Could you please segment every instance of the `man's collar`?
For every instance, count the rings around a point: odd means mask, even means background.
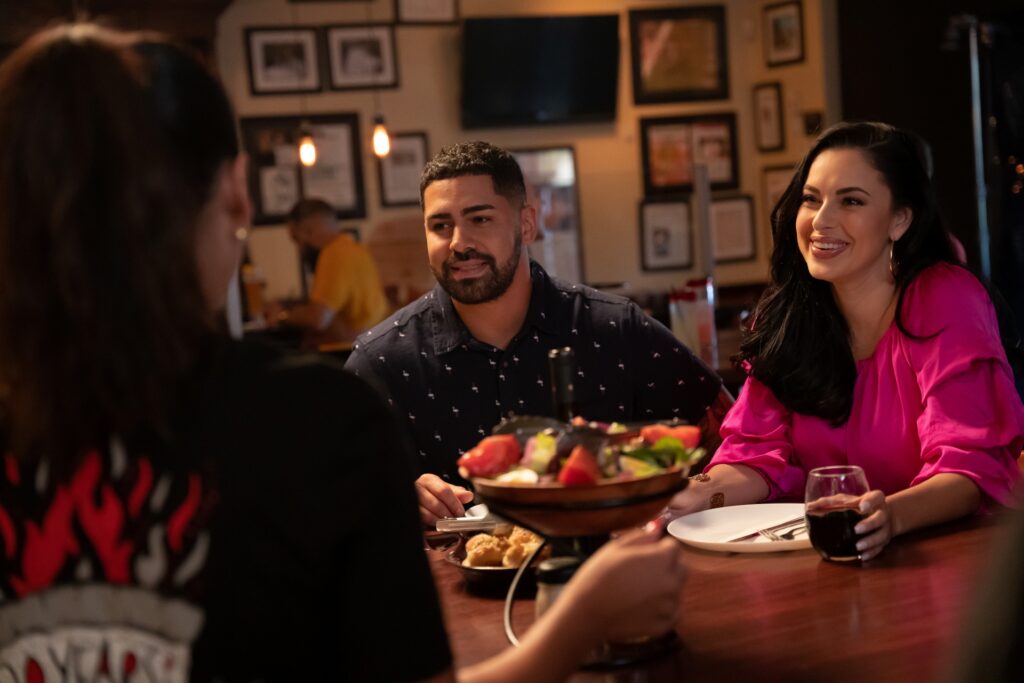
[[[433,340],[435,354],[440,355],[475,340],[457,312],[449,294],[439,284],[435,284],[430,296],[431,300],[429,304],[432,312]],[[557,294],[548,275],[539,264],[531,260],[530,264],[531,284],[531,294],[527,314],[524,320],[523,329],[535,327],[546,333],[557,333],[560,329],[558,312],[555,306]]]
[[[559,329],[558,321],[559,315],[554,305],[557,300],[554,285],[545,270],[537,262],[530,260],[530,266],[532,287],[530,302],[523,328],[535,327],[547,333],[557,333]]]
[[[438,282],[434,287],[430,295],[430,302],[433,346],[436,355],[445,354],[458,347],[469,343],[473,338],[469,331],[455,309],[450,296]]]

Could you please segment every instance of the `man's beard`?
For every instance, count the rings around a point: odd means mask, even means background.
[[[470,248],[460,254],[452,253],[442,265],[441,273],[432,267],[435,278],[452,299],[463,304],[479,304],[492,301],[503,295],[511,285],[521,256],[522,244],[521,234],[517,230],[513,250],[509,259],[499,267],[493,257]],[[452,276],[451,267],[454,263],[474,259],[484,262],[489,272],[480,277],[463,280],[457,280]]]

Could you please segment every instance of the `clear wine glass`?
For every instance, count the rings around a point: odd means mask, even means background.
[[[852,466],[831,466],[812,469],[808,474],[805,495],[805,513],[810,540],[813,546],[824,559],[835,561],[851,561],[860,559],[856,544],[859,538],[853,528],[863,517],[857,507],[860,497],[868,492],[868,482],[861,467]]]

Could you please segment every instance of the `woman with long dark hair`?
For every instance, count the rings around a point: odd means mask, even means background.
[[[862,466],[875,489],[860,500],[859,549],[863,560],[876,556],[894,535],[968,514],[993,503],[1007,504],[1020,474],[1015,461],[1024,443],[1024,413],[1006,352],[1017,358],[1020,346],[1008,321],[1001,323],[985,286],[960,264],[940,219],[917,136],[882,123],[841,123],[825,131],[805,157],[773,212],[772,284],[756,308],[738,358],[750,375],[738,401],[722,425],[723,443],[703,475],[671,505],[681,513],[708,507],[801,497],[807,470],[820,466],[851,463]]]
[[[451,658],[419,527],[411,457],[385,404],[368,386],[333,363],[229,340],[222,330],[223,310],[250,216],[244,158],[238,146],[232,109],[222,88],[191,54],[160,38],[73,24],[43,32],[15,51],[0,68],[0,669],[20,680],[385,680],[451,679]],[[661,633],[675,625],[682,571],[677,543],[647,533],[609,544],[597,553],[517,648],[464,672],[467,680],[562,680],[601,639]]]

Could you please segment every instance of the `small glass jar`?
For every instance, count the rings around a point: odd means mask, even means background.
[[[551,606],[582,563],[580,558],[573,556],[562,556],[548,559],[540,563],[536,571],[537,588],[535,606],[536,617],[539,619]]]

